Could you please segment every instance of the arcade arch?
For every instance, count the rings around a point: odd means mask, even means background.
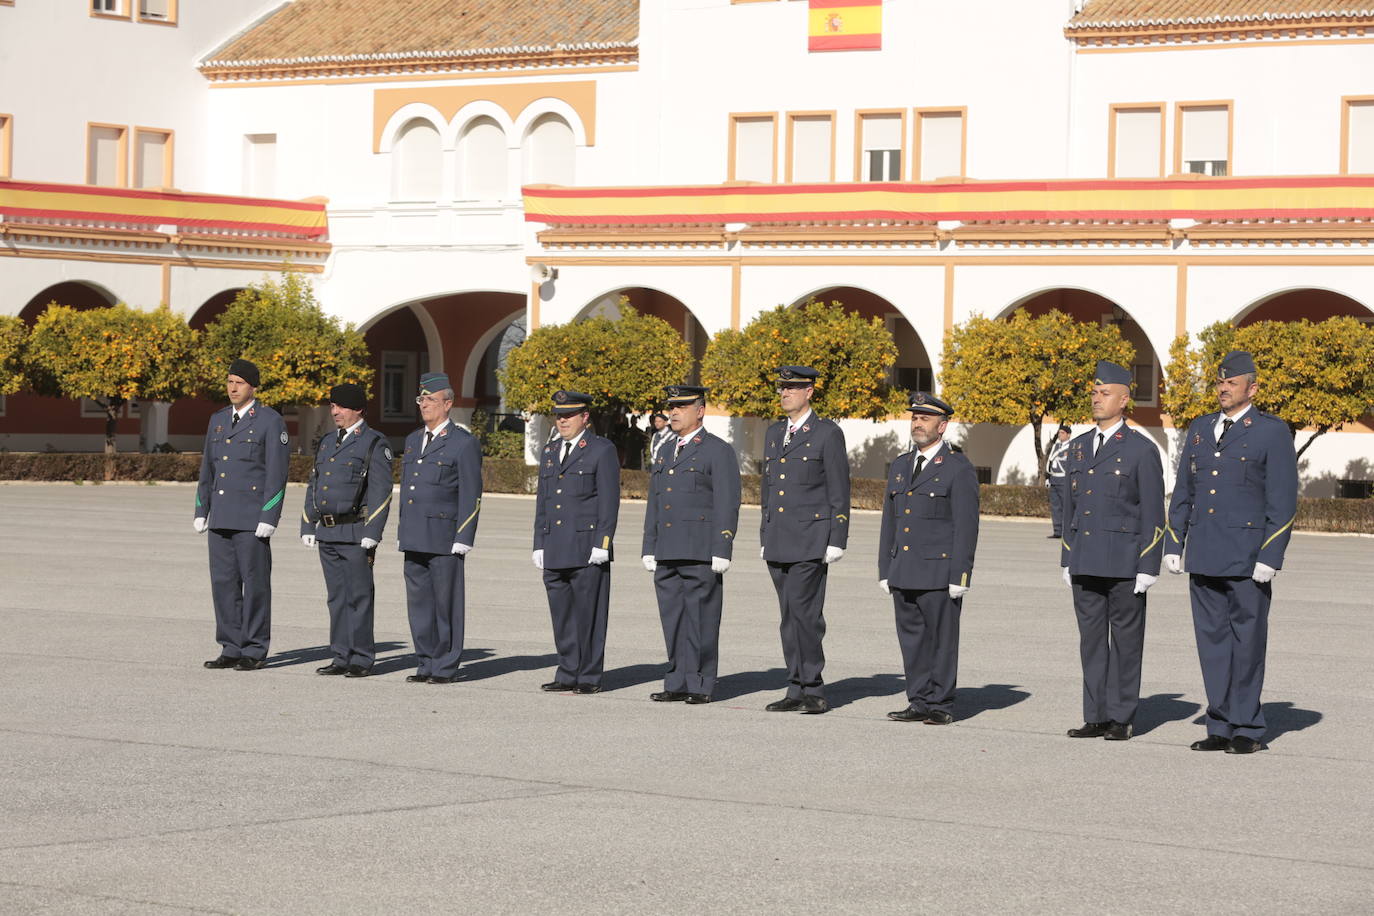
[[[796,307],[811,299],[826,303],[837,302],[847,310],[867,319],[881,318],[892,334],[898,350],[897,360],[889,369],[888,382],[896,387],[910,391],[934,391],[933,363],[925,344],[910,322],[896,305],[886,298],[863,288],[850,286],[834,286],[820,289],[794,301],[790,307]]]
[[[1284,290],[1261,298],[1247,305],[1232,321],[1238,328],[1261,321],[1298,321],[1304,319],[1317,322],[1333,317],[1350,316],[1366,321],[1374,320],[1374,309],[1349,296],[1328,289],[1308,287]]]
[[[690,308],[677,298],[661,290],[649,287],[629,287],[609,291],[593,299],[574,316],[574,321],[601,316],[615,319],[621,315],[620,303],[622,298],[640,314],[657,317],[665,321],[681,334],[692,354],[692,364],[686,384],[699,384],[701,364],[710,338],[704,327]]]

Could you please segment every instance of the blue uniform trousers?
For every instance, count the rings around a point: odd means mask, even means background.
[[[1079,575],[1072,576],[1075,612],[1080,636],[1080,656],[1083,675],[1083,714],[1085,723],[1108,722],[1130,724],[1138,708],[1146,614],[1146,595],[1134,593],[1135,579]]]
[[[823,614],[828,568],[820,559],[786,563],[766,562],[777,594],[780,608],[780,635],[789,679],[788,698],[798,698],[804,695],[824,696],[822,674],[825,662],[822,644],[826,629]]]
[[[222,648],[222,655],[229,658],[242,657],[257,660],[267,657],[270,640],[271,612],[271,551],[268,539],[256,537],[252,530],[210,529],[208,533],[209,566],[216,623],[216,638]]]
[[[554,681],[563,684],[600,685],[604,666],[604,655],[608,615],[610,576],[610,563],[599,565],[543,570],[543,579],[549,604],[556,651],[559,659]]]
[[[1266,728],[1260,698],[1264,679],[1268,620],[1272,592],[1271,583],[1260,584],[1247,577],[1217,577],[1194,574],[1190,577],[1190,591],[1196,639],[1208,703],[1206,722],[1208,734],[1224,737],[1242,736],[1262,741]]]
[[[951,712],[957,681],[961,608],[962,600],[951,599],[947,588],[939,589],[892,589],[897,631],[907,686],[906,693],[910,706],[918,710]]]
[[[1049,477],[1049,500],[1051,512],[1052,528],[1052,534],[1057,537],[1062,535],[1063,520],[1066,490],[1068,486],[1068,475],[1060,477]]]
[[[330,619],[330,639],[333,664],[340,666],[357,665],[371,669],[375,657],[374,634],[374,580],[366,549],[357,544],[323,542],[319,541],[317,545],[327,592],[327,603]]]
[[[723,598],[723,575],[712,572],[710,564],[691,560],[658,561],[654,577],[660,615],[670,666],[664,682],[664,691],[710,695],[714,688],[718,666],[718,647]]]
[[[405,551],[403,565],[409,620],[417,662],[417,674],[421,676],[456,677],[463,645],[465,612],[464,577],[464,558],[455,554],[434,554],[416,551]]]

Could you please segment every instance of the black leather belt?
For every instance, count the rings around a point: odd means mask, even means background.
[[[327,513],[321,516],[320,523],[326,527],[335,527],[339,525],[355,523],[363,520],[363,513],[347,513],[331,515]]]

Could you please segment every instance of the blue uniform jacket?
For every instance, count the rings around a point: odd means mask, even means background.
[[[944,442],[916,479],[910,479],[916,452],[908,452],[897,459],[890,468],[883,508],[878,559],[879,580],[886,579],[890,587],[929,590],[946,588],[951,584],[968,586],[971,582],[979,523],[979,488],[976,472],[968,459]]]
[[[357,544],[365,537],[380,541],[388,517],[393,488],[392,473],[392,453],[384,435],[363,423],[338,445],[336,432],[327,433],[320,441],[313,470],[307,485],[300,529],[300,535],[314,535],[319,542]],[[356,500],[362,521],[327,524],[332,517],[352,512]],[[371,457],[366,480],[362,478],[363,467],[370,453]],[[362,500],[357,499],[361,488],[365,488]]]
[[[570,454],[566,463],[559,463],[564,441],[559,437],[544,447],[537,487],[533,545],[535,550],[544,550],[544,568],[561,569],[587,566],[593,547],[611,551],[617,523],[620,498],[619,465],[615,446],[607,439],[596,435],[588,428]]]
[[[1292,435],[1285,422],[1251,407],[1218,446],[1212,431],[1220,415],[1214,412],[1191,423],[1184,440],[1170,508],[1166,553],[1181,553],[1187,543],[1186,569],[1191,573],[1221,577],[1248,577],[1258,562],[1280,570],[1297,508],[1298,475]]]
[[[474,542],[480,507],[482,487],[480,444],[469,432],[450,422],[421,457],[425,428],[421,427],[407,436],[403,453],[399,503],[398,546],[399,550],[448,555],[456,542],[471,546]]]
[[[212,414],[207,429],[196,496],[195,517],[207,517],[209,528],[252,531],[262,522],[276,527],[280,520],[289,467],[289,436],[280,413],[256,400],[236,427],[231,428],[233,408],[226,407]]]
[[[1133,580],[1138,573],[1159,574],[1164,544],[1164,498],[1162,463],[1156,445],[1140,431],[1124,426],[1106,438],[1095,456],[1091,445],[1098,431],[1096,427],[1069,442],[1064,462],[1068,484],[1065,494],[1061,564],[1073,574]]]
[[[739,465],[733,447],[701,428],[688,442],[674,460],[677,437],[669,438],[659,449],[651,469],[642,552],[659,560],[691,560],[706,562],[713,556],[730,559],[737,527],[741,493]]]
[[[843,433],[833,421],[818,418],[814,412],[793,436],[785,450],[783,444],[788,424],[785,419],[770,426],[765,435],[764,467],[760,487],[761,517],[760,538],[766,561],[793,562],[821,559],[827,546],[846,548],[849,528],[850,502],[850,473]]]

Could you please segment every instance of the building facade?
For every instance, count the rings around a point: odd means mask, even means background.
[[[202,253],[190,268],[178,248],[140,249],[161,266],[76,258],[95,243],[48,237],[44,256],[30,255],[1,196],[7,258],[0,258],[10,313],[31,310],[60,281],[145,306],[162,301],[202,322],[224,307],[226,295],[284,257],[313,274],[325,308],[366,329],[378,372],[371,411],[394,436],[415,423],[409,394],[420,371],[443,368],[459,383],[459,411],[502,409],[494,367],[528,329],[614,311],[620,298],[677,326],[699,355],[716,330],[741,326],[762,310],[822,297],[887,322],[900,346],[893,382],[938,389],[943,333],[971,316],[1060,308],[1084,320],[1116,323],[1136,347],[1137,420],[1166,452],[1174,434],[1157,401],[1170,341],[1216,322],[1374,315],[1374,12],[1353,3],[1088,0],[918,0],[816,11],[800,0],[539,0],[512,16],[504,4],[472,3],[461,16],[442,2],[299,0],[288,3],[115,0],[18,0],[0,6],[0,43],[15,40],[8,24],[89,35],[91,58],[124,59],[127,41],[148,43],[155,72],[123,73],[89,93],[34,84],[0,93],[13,181],[150,187],[158,145],[143,124],[174,134],[176,187],[283,203],[326,199],[327,234],[257,236],[253,255]],[[1326,436],[1304,456],[1307,493],[1329,496],[1338,479],[1369,476],[1369,421]],[[959,430],[966,451],[992,482],[1034,478],[1030,430],[976,424]],[[905,420],[844,423],[857,474],[877,477],[906,441]],[[816,51],[812,34],[844,33],[843,17],[877,16],[875,48]],[[0,420],[0,446],[26,447],[86,430],[36,430],[14,410]],[[759,449],[760,421],[709,418],[748,461]],[[171,409],[170,441],[196,447],[177,421],[207,408],[180,404]],[[42,67],[7,54],[1,87]]]

